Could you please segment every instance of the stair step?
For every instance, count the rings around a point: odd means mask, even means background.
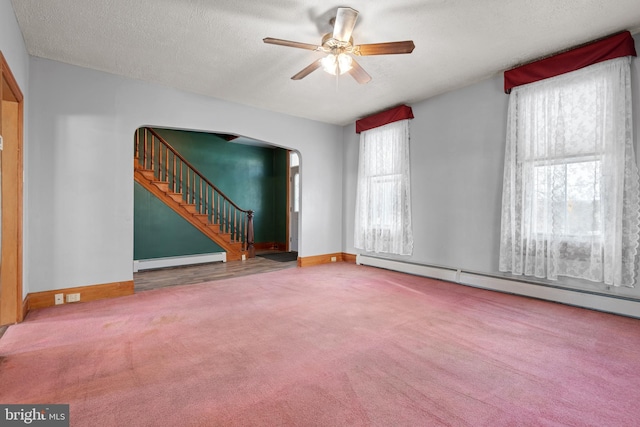
[[[155,178],[153,170],[145,169],[141,166],[138,165],[138,170],[145,178],[151,180],[152,182]]]
[[[182,204],[184,202],[182,193],[177,193],[169,192],[166,194],[170,197],[175,201]]]
[[[154,171],[154,165],[150,165],[147,157],[140,154],[134,157],[134,179],[150,192],[158,197],[183,218],[188,221],[211,239],[219,244],[227,253],[227,260],[239,260],[247,252],[243,250],[244,244],[236,240],[237,234],[232,241],[232,234],[221,230],[222,224],[209,222],[210,218],[214,221],[221,221],[221,218],[215,218],[216,215],[210,216],[211,212],[202,214],[200,209],[205,212],[209,209],[195,203],[194,196],[185,194],[178,186],[174,179],[170,177],[164,180],[171,171],[161,167],[159,172]]]
[[[165,181],[153,181],[153,184],[159,188],[162,191],[166,193],[169,192],[169,183]]]
[[[207,227],[214,233],[229,241],[230,243],[231,239],[231,233],[221,231],[220,226],[216,224],[216,225],[207,224]]]
[[[208,221],[209,215],[207,214],[197,214],[197,213],[193,215],[195,218],[205,224],[207,224],[210,222]]]
[[[152,169],[146,169],[143,165],[138,162],[138,160],[134,160],[134,169],[140,173],[146,178],[150,180],[154,180],[155,179],[154,172]]]
[[[197,213],[196,206],[195,204],[181,203],[181,206],[191,213],[194,214],[196,214]]]
[[[214,233],[219,234],[221,233],[220,228],[220,224],[207,224],[207,228],[208,226]]]

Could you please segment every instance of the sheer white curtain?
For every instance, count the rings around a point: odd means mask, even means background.
[[[411,255],[413,247],[413,239],[411,219],[409,138],[409,120],[401,120],[379,127],[365,131],[360,134],[360,141],[354,243],[355,247],[369,252]]]
[[[632,139],[630,57],[625,57],[599,63],[574,72],[515,88],[510,92],[502,208],[502,222],[499,270],[555,280],[560,276],[576,277],[615,286],[633,286],[635,281],[635,265],[638,245],[640,200],[638,174]]]

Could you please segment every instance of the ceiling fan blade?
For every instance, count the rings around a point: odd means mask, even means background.
[[[415,46],[412,40],[405,41],[384,43],[364,44],[355,46],[354,53],[361,56],[393,54],[407,54],[413,52]]]
[[[370,75],[361,67],[359,63],[352,59],[352,68],[347,72],[360,84],[366,84],[372,79]]]
[[[319,68],[321,65],[321,59],[317,59],[319,60],[315,61],[293,76],[290,78],[293,80],[300,80],[308,75],[312,72]]]
[[[333,38],[343,42],[349,42],[354,27],[358,16],[358,11],[348,7],[338,7],[334,25]]]
[[[311,50],[317,50],[321,48],[316,45],[298,42],[268,37],[263,39],[264,43],[284,46],[304,49]]]

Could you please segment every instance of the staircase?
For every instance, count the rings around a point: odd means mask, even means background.
[[[146,127],[137,130],[135,137],[134,180],[141,185],[226,251],[228,261],[239,260],[245,257],[255,257],[253,229],[253,211],[240,208],[198,171],[154,130]]]

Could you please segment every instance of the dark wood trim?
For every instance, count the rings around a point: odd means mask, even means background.
[[[284,242],[258,242],[254,244],[254,246],[256,250],[272,250],[287,251],[287,244]]]
[[[126,281],[78,287],[52,290],[28,294],[26,302],[29,311],[46,307],[55,306],[55,295],[61,293],[65,295],[72,293],[80,293],[80,302],[84,302],[130,295],[134,294],[134,281]]]
[[[226,141],[231,141],[238,138],[238,136],[236,135],[220,133],[214,133],[213,135],[225,140]]]
[[[254,258],[255,256],[254,228],[253,217],[254,212],[251,209],[246,212],[247,216],[247,221],[246,238],[245,242],[247,255],[250,258]]]

